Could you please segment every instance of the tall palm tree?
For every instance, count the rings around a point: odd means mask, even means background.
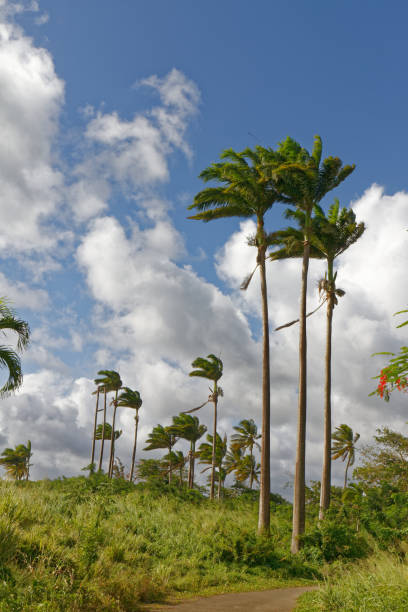
[[[253,450],[254,446],[260,449],[260,447],[257,441],[262,436],[258,434],[257,426],[253,419],[242,419],[238,425],[233,428],[237,433],[232,435],[231,440],[231,444],[232,448],[236,447],[244,450],[248,448],[250,460],[246,462],[247,465],[256,468],[256,463],[253,459]],[[254,472],[250,472],[250,489],[252,489],[254,477],[255,476]]]
[[[131,468],[129,477],[129,481],[132,482],[134,474],[135,467],[135,463],[137,440],[139,417],[139,410],[142,405],[142,400],[139,392],[131,389],[127,387],[123,387],[122,392],[117,399],[116,406],[130,408],[135,410],[135,432],[133,450],[132,455]]]
[[[92,442],[91,461],[90,465],[91,467],[91,471],[94,471],[95,467],[95,447],[97,422],[99,409],[99,402],[100,388],[101,387],[97,386],[97,389],[91,394],[96,395],[96,401],[94,419],[93,435]]]
[[[307,363],[306,308],[307,284],[310,251],[311,229],[311,222],[313,207],[320,202],[325,195],[344,181],[354,169],[354,165],[343,166],[341,159],[333,157],[329,157],[322,161],[322,142],[320,137],[316,135],[312,153],[303,148],[296,141],[289,137],[279,145],[277,152],[287,160],[278,167],[274,164],[264,170],[274,178],[275,186],[281,194],[285,195],[297,209],[305,213],[300,311],[299,358],[298,425],[293,510],[293,524],[291,548],[292,553],[298,553],[300,546],[299,536],[304,532],[305,526],[305,451],[306,429],[306,403],[307,381],[306,371]]]
[[[227,455],[227,437],[225,433],[224,438],[223,438],[217,433],[215,437],[215,445],[214,442],[214,437],[207,433],[207,443],[201,443],[196,455],[200,458],[200,463],[206,464],[210,466],[201,471],[204,472],[211,468],[212,471],[210,484],[215,483],[216,478],[212,476],[214,467],[218,469],[218,489],[217,496],[220,500],[222,486],[227,473],[223,466],[224,457]],[[214,455],[214,445],[215,447],[215,458]]]
[[[261,479],[258,530],[261,534],[269,535],[270,523],[270,371],[268,310],[266,277],[265,273],[266,233],[264,227],[264,217],[276,201],[286,201],[286,196],[277,194],[272,175],[266,180],[264,166],[275,167],[277,160],[272,150],[257,146],[254,151],[248,148],[240,153],[230,149],[225,150],[221,156],[222,161],[213,164],[201,172],[200,176],[205,182],[215,181],[219,186],[206,188],[198,193],[189,209],[195,209],[199,212],[190,218],[207,222],[214,219],[229,217],[255,218],[257,226],[256,235],[252,243],[257,249],[257,266],[260,270],[263,332],[262,399],[262,422]],[[243,283],[242,288],[246,288],[252,275]]]
[[[206,358],[197,357],[192,363],[193,370],[188,375],[192,377],[200,377],[213,381],[213,388],[210,387],[210,394],[207,401],[194,409],[183,412],[186,414],[199,410],[209,402],[212,402],[214,406],[213,433],[212,463],[210,493],[210,499],[214,499],[215,481],[216,450],[217,422],[217,414],[218,398],[223,395],[222,388],[218,386],[218,382],[223,373],[223,362],[213,354],[209,354]]]
[[[354,464],[355,458],[355,445],[360,437],[360,433],[353,434],[353,430],[346,424],[342,424],[336,428],[336,429],[332,436],[332,440],[334,441],[331,451],[333,461],[334,460],[341,457],[343,463],[347,458],[346,470],[345,468],[344,489],[347,487],[347,474],[349,466]]]
[[[122,382],[118,372],[111,370],[100,370],[98,372],[99,378],[94,381],[98,388],[104,392],[104,413],[103,422],[105,425],[106,419],[106,405],[107,393],[111,392],[115,392],[115,397],[112,403],[113,403],[114,409],[112,423],[112,433],[108,473],[109,477],[112,477],[112,473],[114,457],[114,437],[116,414],[117,404],[116,406],[117,400],[118,392],[122,386]],[[104,440],[102,437],[101,453],[100,455],[99,470],[101,470],[103,453]]]
[[[3,397],[16,390],[20,387],[23,381],[23,377],[20,358],[18,353],[21,353],[28,345],[30,338],[30,329],[28,323],[18,318],[15,312],[8,304],[4,296],[0,300],[0,332],[14,331],[17,335],[17,346],[15,350],[8,346],[0,345],[0,368],[5,367],[8,371],[8,378],[4,385],[0,388],[0,397]]]
[[[195,448],[196,442],[206,433],[207,428],[204,424],[200,424],[198,417],[183,413],[178,414],[180,415],[173,417],[173,425],[169,426],[169,430],[180,438],[184,439],[190,442],[190,449],[188,455],[189,468],[188,475],[188,488],[194,488],[194,480]]]
[[[169,465],[168,478],[169,486],[171,483],[173,466],[171,461],[172,457],[172,449],[176,442],[177,438],[175,434],[171,432],[169,427],[163,427],[162,425],[158,424],[152,431],[149,435],[146,441],[147,445],[143,450],[154,450],[162,448],[166,448],[168,450],[169,460]]]
[[[345,295],[344,291],[336,286],[337,272],[334,273],[334,260],[344,252],[361,237],[365,230],[365,223],[356,223],[356,217],[353,210],[345,207],[340,209],[339,200],[335,199],[334,203],[329,209],[327,216],[319,205],[314,206],[314,216],[311,221],[310,256],[316,258],[325,259],[327,263],[327,270],[325,276],[319,282],[319,291],[322,306],[325,302],[327,306],[326,319],[325,387],[324,424],[324,446],[320,506],[319,519],[323,519],[324,513],[330,506],[331,468],[331,389],[332,324],[334,307],[338,304],[338,298]],[[293,211],[289,210],[286,217],[292,218],[297,222],[298,228],[292,227],[273,233],[270,242],[283,247],[271,254],[270,258],[274,260],[292,257],[302,257],[304,230],[307,215],[301,210]],[[282,327],[288,326],[298,321],[294,321]]]

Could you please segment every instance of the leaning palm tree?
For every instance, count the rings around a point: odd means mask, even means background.
[[[332,436],[332,440],[334,441],[331,451],[331,455],[333,460],[341,457],[343,462],[347,459],[343,489],[345,489],[347,485],[347,474],[349,466],[354,464],[355,458],[355,445],[360,437],[360,433],[353,434],[353,430],[346,424],[342,424],[336,428],[336,429]]]
[[[256,464],[253,460],[253,450],[254,446],[259,449],[260,447],[257,441],[262,436],[258,434],[257,426],[253,419],[243,419],[234,429],[237,433],[231,436],[231,444],[232,448],[236,447],[244,450],[248,449],[250,460],[246,462],[248,466],[256,466]],[[250,488],[252,489],[254,477],[254,472],[250,472]]]
[[[354,210],[345,207],[340,209],[339,200],[335,199],[334,203],[329,209],[327,216],[319,205],[315,205],[314,210],[315,214],[311,221],[310,256],[314,258],[325,259],[327,263],[327,270],[324,278],[320,279],[318,284],[320,299],[319,309],[325,302],[327,306],[326,321],[325,387],[324,426],[324,447],[319,520],[323,519],[325,511],[329,508],[330,502],[331,472],[331,388],[332,324],[334,307],[338,304],[338,298],[345,295],[344,291],[336,286],[337,272],[334,272],[334,263],[336,258],[344,252],[361,237],[365,230],[365,226],[362,222],[357,224]],[[302,256],[303,249],[304,229],[306,221],[306,214],[300,210],[294,211],[288,210],[286,217],[294,219],[299,228],[292,227],[272,233],[270,243],[282,247],[272,253],[270,259],[275,260]],[[280,327],[287,327],[299,321],[296,320]]]
[[[26,447],[24,444],[17,445],[14,449],[10,448],[6,448],[1,454],[0,463],[5,469],[7,476],[16,480],[29,479],[30,460],[32,455],[31,448],[31,443],[29,439]]]
[[[213,354],[209,354],[206,358],[197,357],[192,363],[194,370],[189,373],[189,376],[205,378],[209,380],[213,381],[213,388],[210,387],[210,394],[207,401],[192,410],[184,411],[184,415],[198,410],[211,401],[214,405],[213,434],[212,463],[210,493],[210,499],[214,499],[215,481],[216,449],[217,423],[217,414],[218,398],[223,395],[222,388],[218,386],[218,382],[223,373],[223,362]]]
[[[217,432],[215,439],[215,445],[214,443],[214,437],[207,433],[207,443],[201,443],[196,455],[199,457],[200,463],[209,465],[201,472],[204,472],[211,468],[211,474],[210,487],[217,479],[218,483],[218,489],[217,496],[219,500],[221,497],[221,489],[227,473],[223,465],[224,459],[227,453],[227,436],[225,434],[223,439]],[[217,477],[212,477],[214,467],[217,468]],[[214,447],[215,446],[215,459],[214,456]]]
[[[268,310],[266,277],[265,273],[266,233],[264,227],[264,217],[276,201],[286,201],[286,197],[278,194],[274,186],[273,176],[266,179],[263,166],[275,167],[277,160],[272,150],[257,146],[254,151],[248,148],[240,153],[230,149],[225,150],[221,156],[222,161],[213,164],[201,172],[200,176],[205,182],[215,181],[219,186],[206,188],[198,193],[189,209],[195,209],[199,212],[190,218],[207,222],[216,219],[228,217],[255,218],[257,225],[256,237],[251,242],[257,249],[257,266],[260,270],[263,330],[262,404],[262,440],[261,463],[262,467],[261,478],[258,531],[263,534],[268,534],[270,526],[270,371]],[[242,288],[246,288],[252,277],[252,275],[243,283]]]
[[[108,473],[109,477],[112,477],[112,473],[114,458],[114,440],[113,433],[115,430],[115,424],[117,404],[116,406],[118,392],[122,385],[119,373],[115,371],[107,370],[101,370],[97,373],[100,377],[94,381],[98,388],[104,392],[104,411],[103,422],[105,425],[106,419],[106,409],[107,393],[111,392],[115,392],[115,397],[112,403],[113,403],[114,409],[112,423],[112,433]],[[104,440],[102,437],[102,441],[99,465],[99,470],[101,470],[103,453]]]
[[[242,483],[249,479],[249,487],[252,491],[253,484],[254,482],[259,483],[260,465],[256,460],[254,456],[249,454],[244,456],[242,460],[236,469],[235,474],[237,482]]]
[[[17,335],[17,346],[15,350],[8,346],[0,346],[0,368],[5,367],[8,371],[8,378],[4,385],[0,388],[0,397],[3,397],[16,390],[21,386],[23,379],[20,357],[18,353],[22,352],[28,345],[30,338],[30,329],[28,323],[18,318],[15,312],[8,304],[6,298],[2,297],[0,300],[0,332],[14,331]]]
[[[166,473],[168,473],[170,469],[173,470],[178,470],[179,476],[179,486],[182,487],[183,483],[183,476],[185,472],[185,465],[188,460],[188,457],[185,457],[182,451],[171,451],[171,453],[166,454],[162,459],[162,464]]]
[[[171,484],[172,474],[173,469],[172,460],[172,449],[175,444],[177,440],[177,436],[171,432],[169,427],[163,427],[162,425],[158,424],[152,431],[149,435],[146,441],[147,445],[143,450],[154,450],[164,448],[168,449],[169,460],[168,477],[168,481],[169,485]]]
[[[307,287],[311,234],[311,222],[313,207],[320,202],[325,195],[344,181],[354,169],[354,165],[343,166],[342,162],[339,158],[329,157],[322,161],[322,142],[320,137],[316,135],[312,153],[303,148],[296,141],[289,137],[279,145],[277,152],[287,160],[277,168],[274,163],[264,169],[265,174],[269,174],[274,179],[276,188],[282,194],[286,196],[297,209],[305,213],[300,311],[299,350],[298,426],[293,509],[293,524],[291,548],[292,553],[298,553],[300,546],[300,536],[305,530],[305,451],[306,429],[306,403],[307,381],[306,369],[307,365],[306,306]]]
[[[123,387],[122,392],[117,399],[116,406],[130,408],[135,410],[135,432],[133,450],[132,455],[131,468],[129,476],[129,481],[132,482],[134,474],[135,467],[135,463],[137,440],[139,417],[139,410],[142,405],[142,400],[139,392],[131,389],[127,387]]]
[[[173,425],[169,426],[169,430],[180,438],[190,442],[190,449],[188,455],[189,468],[188,473],[188,488],[194,488],[195,447],[196,443],[206,432],[208,428],[204,425],[199,423],[198,417],[183,413],[178,414],[180,415],[173,417]]]

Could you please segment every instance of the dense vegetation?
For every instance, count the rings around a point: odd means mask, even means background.
[[[231,590],[248,590],[309,581],[319,574],[319,563],[288,557],[291,506],[278,496],[272,496],[272,535],[270,539],[256,537],[254,527],[257,511],[257,492],[248,492],[233,498],[228,496],[217,505],[197,490],[180,489],[175,483],[171,488],[165,480],[136,485],[123,479],[94,474],[90,476],[50,481],[0,483],[0,608],[2,612],[26,610],[72,611],[87,610],[135,611],[141,602],[158,601],[170,595]]]

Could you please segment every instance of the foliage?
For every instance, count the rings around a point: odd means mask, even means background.
[[[385,553],[376,556],[353,567],[342,567],[332,576],[316,591],[309,592],[302,596],[296,608],[296,612],[353,612],[357,611],[384,612],[405,612],[408,608],[408,567],[405,561]]]
[[[391,392],[396,390],[408,392],[408,346],[401,346],[399,354],[396,355],[390,352],[385,352],[375,353],[375,355],[389,355],[393,357],[389,360],[389,364],[382,369],[380,375],[374,378],[379,378],[379,383],[375,391],[373,391],[370,395],[376,394],[385,401],[389,401]],[[397,329],[408,325],[408,320],[398,325]],[[408,312],[408,310],[403,310],[396,313],[394,316]]]
[[[28,479],[29,477],[30,460],[32,455],[31,448],[31,442],[29,439],[26,446],[23,444],[17,445],[14,449],[10,448],[6,448],[1,454],[0,463],[5,469],[7,476],[16,480]]]
[[[0,483],[0,609],[5,612],[66,611],[79,612],[101,610],[128,612],[137,610],[141,602],[158,601],[167,595],[190,594],[220,590],[252,590],[294,583],[311,578],[319,569],[308,562],[302,564],[285,558],[284,550],[288,543],[289,525],[287,517],[273,519],[271,540],[257,539],[251,526],[256,523],[257,505],[255,500],[242,497],[226,500],[215,506],[197,491],[166,487],[166,493],[97,473],[88,478],[82,477],[38,482]]]
[[[28,323],[18,318],[15,312],[8,304],[6,298],[2,297],[0,300],[0,329],[3,333],[11,331],[17,334],[17,351],[13,350],[10,346],[0,346],[0,368],[5,367],[8,371],[8,379],[0,390],[0,398],[16,390],[21,386],[23,379],[20,357],[18,353],[22,352],[28,346],[30,338],[30,329]]]

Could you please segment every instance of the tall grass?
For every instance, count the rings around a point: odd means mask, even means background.
[[[301,599],[295,612],[406,612],[408,608],[408,566],[405,561],[386,553],[379,553],[364,562],[358,563],[351,567],[338,570],[318,591],[306,593]]]
[[[249,590],[289,584],[301,584],[314,577],[318,569],[313,564],[291,558],[287,553],[290,534],[290,505],[277,505],[273,514],[271,540],[260,539],[256,537],[257,503],[254,498],[228,499],[219,504],[210,501],[196,492],[180,492],[176,489],[167,493],[138,487],[121,480],[108,481],[104,476],[95,475],[89,479],[83,477],[53,481],[12,483],[0,482],[0,612],[87,610],[136,611],[141,602],[158,601],[169,595],[232,590]]]

